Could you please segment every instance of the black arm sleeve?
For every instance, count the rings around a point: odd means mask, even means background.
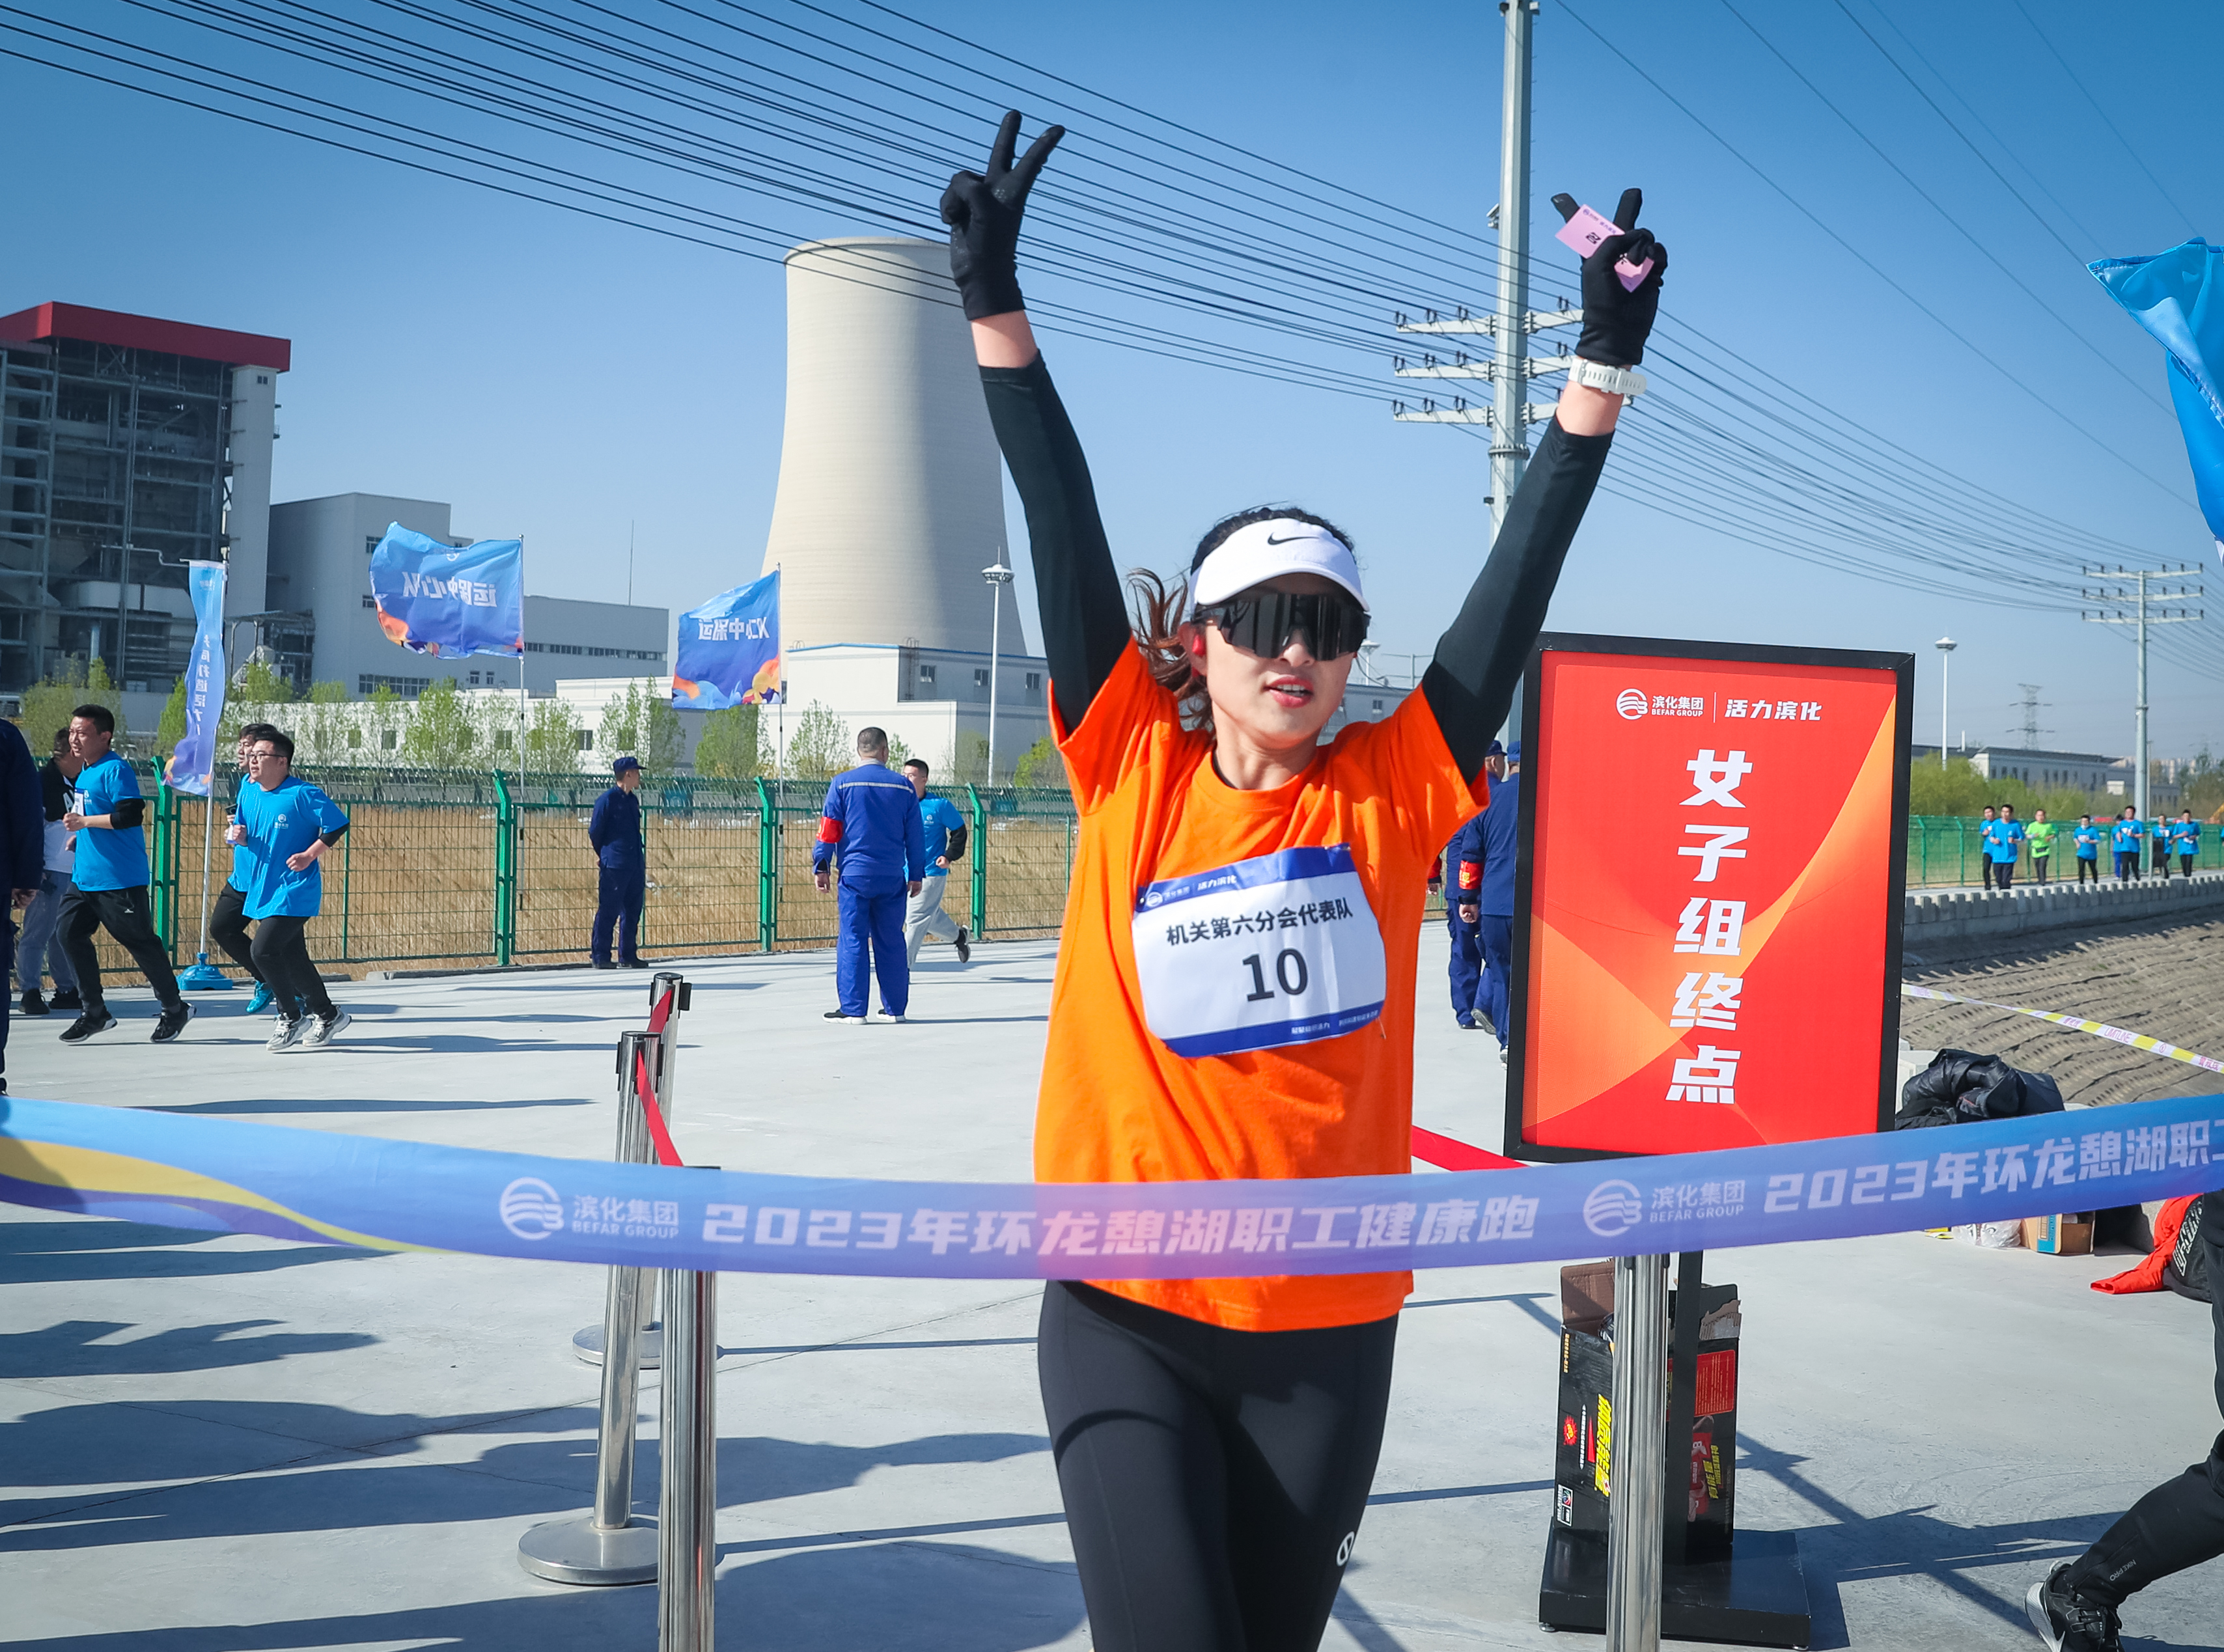
[[[348,830],[348,823],[343,823],[340,826],[319,834],[320,840],[328,847],[335,846]]]
[[[146,811],[145,799],[139,798],[126,798],[119,800],[112,806],[110,816],[112,826],[120,829],[137,829],[144,821]]]
[[[963,859],[969,839],[969,829],[963,823],[947,831],[944,857],[954,864]]]
[[[1565,556],[1596,485],[1613,438],[1572,436],[1551,422],[1514,496],[1488,558],[1453,622],[1443,635],[1421,685],[1455,761],[1470,782],[1481,772],[1488,744],[1502,722],[1544,621]]]
[[[1085,456],[1041,357],[1022,369],[980,369],[991,423],[1025,509],[1044,641],[1057,707],[1068,730],[1076,728],[1132,640],[1119,578],[1098,511]]]

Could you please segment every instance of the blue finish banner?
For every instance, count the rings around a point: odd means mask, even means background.
[[[2224,1187],[2224,1096],[2207,1095],[1911,1132],[1684,1154],[1456,1173],[1287,1181],[1065,1184],[939,1183],[778,1176],[534,1157],[0,1095],[0,1200],[44,1208],[318,1243],[690,1270],[899,1277],[1091,1279],[1354,1273],[1641,1254],[1861,1236],[2120,1206]]]
[[[781,679],[780,573],[777,570],[752,583],[724,592],[679,617],[671,703],[679,709],[704,709],[774,703],[779,698]]]
[[[415,652],[438,657],[490,653],[520,655],[524,652],[521,539],[482,540],[459,549],[392,523],[372,553],[369,577],[382,630],[391,641]]]
[[[207,797],[211,787],[218,730],[224,704],[226,666],[224,642],[224,611],[226,571],[222,562],[195,561],[189,564],[189,589],[196,620],[196,630],[186,678],[186,728],[165,766],[164,779],[173,790],[194,796]]]
[[[2224,558],[2224,247],[2214,247],[2197,237],[2158,255],[2096,261],[2088,267],[2110,294],[2167,352],[2169,386],[2186,444],[2201,509]]]

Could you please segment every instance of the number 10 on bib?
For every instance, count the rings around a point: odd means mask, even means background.
[[[1292,848],[1147,886],[1139,896],[1131,930],[1150,1031],[1178,1056],[1194,1057],[1277,1048],[1341,1036],[1377,1020],[1387,991],[1383,941],[1347,844]]]

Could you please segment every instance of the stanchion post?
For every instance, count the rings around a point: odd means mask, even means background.
[[[1611,1405],[1606,1644],[1608,1652],[1658,1652],[1661,1621],[1666,1432],[1667,1258],[1662,1255],[1614,1259],[1614,1352]]]
[[[622,1163],[653,1163],[654,1153],[636,1081],[644,1054],[654,1075],[660,1045],[656,1037],[643,1031],[621,1033],[617,1047],[618,1109],[615,1161]],[[640,1369],[658,1369],[661,1354],[661,1334],[655,1327],[656,1298],[655,1281],[644,1281],[634,1293],[635,1319],[635,1357]],[[608,1340],[606,1320],[581,1328],[572,1338],[574,1353],[589,1365],[603,1365]]]
[[[659,1652],[714,1652],[717,1489],[715,1378],[717,1348],[716,1273],[674,1271],[665,1273],[667,1346],[673,1357],[665,1365],[661,1400],[661,1482],[660,1515]]]

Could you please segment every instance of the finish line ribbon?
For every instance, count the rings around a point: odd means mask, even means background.
[[[316,1243],[687,1270],[934,1277],[1104,1279],[1356,1273],[1663,1252],[1859,1236],[2117,1206],[2206,1191],[2224,1184],[2210,1144],[2224,1145],[2224,1096],[2195,1096],[1897,1134],[1496,1170],[1320,1179],[1171,1183],[991,1184],[810,1178],[525,1156],[103,1107],[0,1097],[0,1200],[51,1209]]]
[[[1902,983],[1903,996],[1991,1008],[2022,1015],[2114,1041],[2127,1046],[2183,1062],[2213,1072],[2224,1073],[2224,1062],[2176,1046],[2153,1037],[2098,1022],[2058,1013],[1964,997]]]

